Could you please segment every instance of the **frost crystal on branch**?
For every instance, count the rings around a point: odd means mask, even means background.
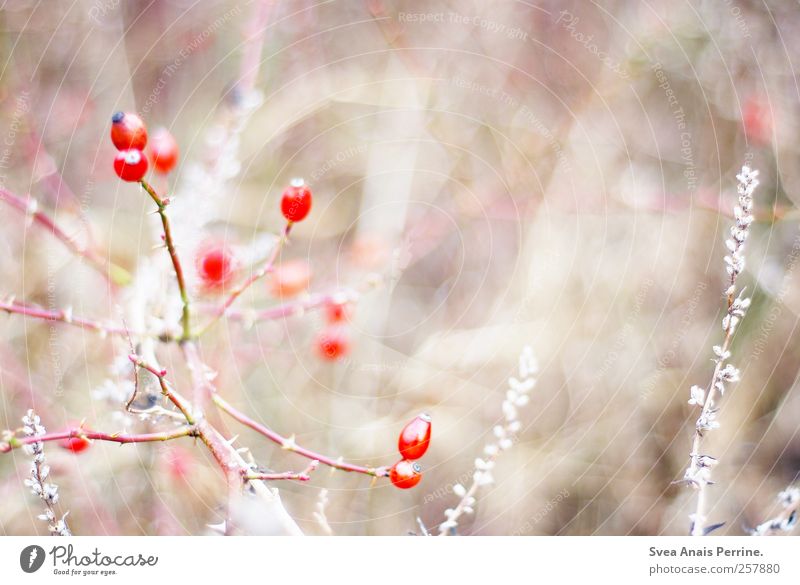
[[[516,434],[522,428],[518,417],[520,408],[528,404],[530,391],[535,387],[538,365],[530,347],[525,346],[519,358],[518,378],[513,376],[507,381],[509,386],[502,404],[503,422],[494,426],[492,432],[494,440],[489,441],[484,447],[483,456],[475,459],[471,485],[468,489],[458,482],[452,487],[453,493],[461,499],[456,507],[445,509],[445,520],[439,526],[440,535],[455,534],[461,514],[473,514],[478,489],[495,483],[492,473],[495,464],[495,460],[500,453],[509,449],[513,446]]]
[[[743,296],[743,289],[737,296],[737,280],[745,267],[744,247],[753,221],[753,194],[758,184],[758,172],[744,166],[738,176],[738,203],[734,208],[735,223],[730,229],[730,236],[725,243],[729,253],[723,258],[729,278],[725,292],[727,299],[727,309],[721,323],[725,334],[723,343],[713,347],[715,365],[711,381],[705,388],[693,384],[690,390],[689,404],[701,407],[701,411],[695,424],[695,432],[689,466],[686,470],[683,479],[685,483],[698,490],[696,511],[690,515],[692,536],[705,535],[715,527],[705,528],[706,487],[711,484],[711,468],[718,462],[715,458],[701,453],[702,441],[707,432],[719,428],[717,399],[725,394],[726,385],[740,381],[739,369],[727,361],[731,356],[729,349],[730,343],[737,326],[750,306],[751,300]]]
[[[66,517],[68,513],[63,515],[60,519],[56,517],[55,507],[59,500],[58,488],[55,484],[47,482],[50,469],[45,461],[44,452],[44,443],[40,441],[35,441],[24,446],[24,451],[33,456],[31,467],[30,477],[23,481],[25,485],[30,488],[31,492],[43,501],[45,506],[44,514],[39,514],[38,518],[47,522],[50,533],[54,535],[65,536],[71,536],[70,531],[66,523]],[[23,432],[26,437],[38,437],[44,435],[46,431],[42,424],[39,416],[35,414],[33,410],[28,410],[26,414],[22,419],[23,425]]]

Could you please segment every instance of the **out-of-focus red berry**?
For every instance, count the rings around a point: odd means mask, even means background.
[[[177,142],[171,133],[166,128],[159,128],[153,132],[150,142],[150,156],[155,171],[162,174],[167,174],[174,168],[178,161],[179,153]]]
[[[238,262],[234,254],[226,245],[219,243],[209,243],[201,247],[196,258],[196,269],[203,287],[207,290],[217,290],[230,283],[235,275]]]
[[[70,437],[59,441],[59,446],[74,453],[80,453],[88,449],[91,444],[89,440],[84,437]],[[70,430],[79,428],[80,427],[76,424],[70,426]]]
[[[349,353],[350,347],[350,339],[345,328],[337,325],[327,327],[320,332],[316,339],[316,349],[318,354],[322,359],[330,361],[335,361],[343,357]]]
[[[417,485],[422,479],[421,466],[417,463],[403,459],[391,467],[389,477],[394,486],[400,489],[409,489]]]
[[[305,260],[299,259],[288,261],[277,266],[268,282],[271,294],[276,297],[285,298],[289,298],[297,295],[303,292],[308,288],[311,276],[311,269],[309,265]]]
[[[302,179],[294,179],[291,183],[284,191],[282,195],[281,206],[281,210],[285,218],[291,222],[297,222],[302,220],[309,214],[312,204],[312,194]]]
[[[773,127],[773,121],[769,106],[762,98],[756,97],[751,97],[744,103],[742,113],[744,129],[747,139],[756,145],[762,146],[770,143],[772,137]]]
[[[113,143],[118,150],[123,150],[134,149],[143,150],[147,143],[147,132],[146,125],[137,114],[128,112],[117,112],[112,116],[111,137]]]
[[[350,315],[350,308],[346,303],[336,302],[331,302],[326,305],[325,310],[326,318],[329,323],[340,323],[346,321]]]
[[[416,417],[405,426],[400,434],[398,442],[398,449],[403,458],[409,460],[415,460],[421,458],[427,450],[429,446],[431,437],[431,418],[425,412]]]
[[[119,178],[125,181],[132,182],[140,181],[144,176],[148,169],[148,162],[141,150],[133,149],[119,151],[115,157],[114,162],[114,169]]]

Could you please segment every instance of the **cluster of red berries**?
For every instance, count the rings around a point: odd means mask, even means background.
[[[124,181],[135,182],[142,180],[149,168],[148,159],[143,152],[148,142],[148,133],[145,123],[137,114],[128,112],[117,112],[112,116],[111,139],[114,145],[119,151],[114,160],[114,168],[117,175]],[[156,172],[167,174],[174,168],[178,160],[178,147],[175,139],[167,129],[159,128],[153,133],[149,151],[151,161]]]
[[[431,419],[429,415],[422,413],[409,422],[401,431],[398,442],[398,449],[403,458],[391,467],[389,476],[391,481],[397,488],[408,489],[417,485],[422,479],[421,466],[415,461],[422,457],[429,447],[431,435]]]

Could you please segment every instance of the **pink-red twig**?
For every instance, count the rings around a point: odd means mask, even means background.
[[[181,318],[182,330],[182,334],[181,341],[191,339],[190,308],[190,301],[183,271],[181,263],[175,247],[174,240],[172,234],[170,221],[166,211],[168,200],[160,197],[152,186],[146,180],[141,180],[140,183],[143,188],[157,205],[157,212],[161,219],[164,232],[164,241],[168,251],[173,266],[177,281],[182,302],[182,314]]]
[[[279,445],[284,449],[298,454],[309,459],[318,461],[323,464],[344,471],[360,473],[376,477],[388,476],[388,467],[366,467],[345,462],[341,458],[335,459],[320,454],[298,445],[291,439],[284,437],[252,419],[234,407],[215,393],[212,397],[213,402],[221,409],[237,421],[259,433]]]
[[[25,304],[13,301],[0,301],[0,311],[22,315],[47,321],[56,321],[99,332],[106,334],[123,335],[130,333],[123,327],[111,325],[106,325],[101,322],[73,315],[71,311],[63,310],[51,311],[37,306]]]
[[[51,218],[46,214],[38,210],[35,200],[23,198],[0,186],[0,199],[28,216],[61,242],[75,254],[87,260],[101,274],[109,278],[116,284],[126,284],[130,282],[131,276],[124,268],[102,258],[93,249],[81,245],[70,236]]]
[[[112,434],[80,428],[76,428],[58,432],[48,433],[43,435],[23,437],[11,437],[7,440],[0,443],[0,453],[5,453],[28,444],[44,441],[56,441],[74,438],[81,438],[120,443],[120,444],[154,442],[161,442],[189,436],[198,436],[198,430],[193,426],[185,426],[176,430],[163,432],[136,434]]]

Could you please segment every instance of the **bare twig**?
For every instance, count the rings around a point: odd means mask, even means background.
[[[347,463],[340,458],[336,459],[317,453],[296,444],[293,438],[286,438],[248,417],[215,393],[212,397],[212,401],[221,409],[239,422],[261,434],[282,447],[284,449],[298,454],[312,460],[316,460],[325,465],[345,471],[360,473],[376,477],[388,476],[388,467],[366,467]]]
[[[128,335],[128,330],[124,327],[114,325],[104,324],[98,321],[74,315],[70,309],[51,311],[34,305],[24,304],[11,299],[7,301],[0,301],[0,311],[41,319],[47,321],[55,321],[98,332],[104,335]]]
[[[34,199],[25,199],[11,192],[4,188],[0,187],[0,199],[1,199],[28,216],[61,242],[75,254],[85,259],[101,274],[111,279],[114,283],[123,285],[131,281],[131,274],[123,268],[99,256],[92,248],[81,245],[70,236],[51,218],[46,214],[38,210],[38,205]]]
[[[152,186],[147,181],[141,180],[140,184],[156,204],[158,213],[161,219],[162,225],[164,231],[163,238],[171,259],[178,284],[182,305],[182,314],[181,318],[182,332],[182,336],[181,340],[187,340],[191,338],[190,308],[190,301],[184,275],[183,269],[177,253],[173,238],[170,221],[166,211],[169,201],[160,197]]]

